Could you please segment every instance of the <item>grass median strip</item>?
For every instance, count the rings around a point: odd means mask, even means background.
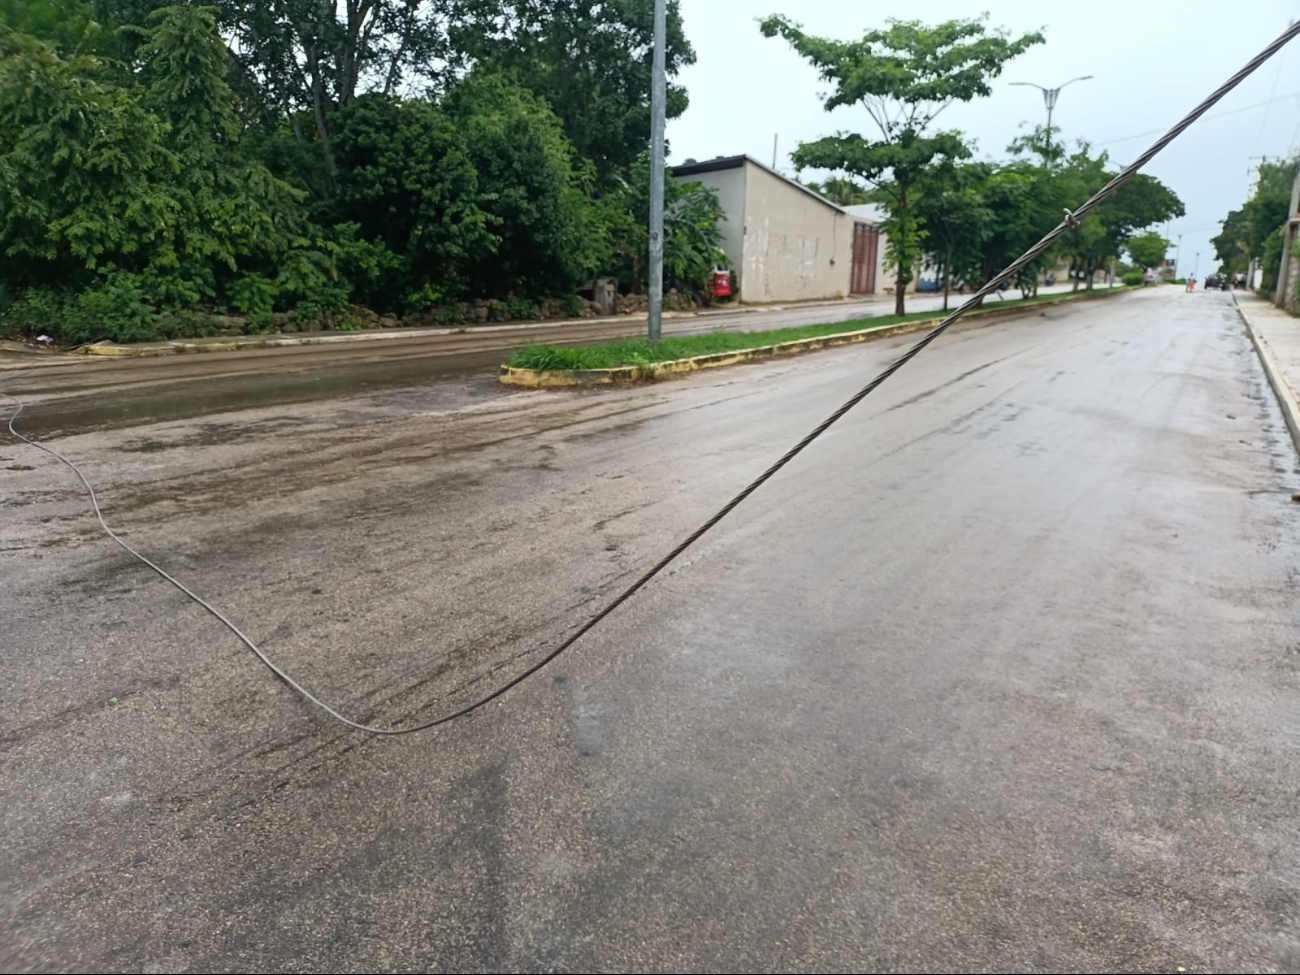
[[[732,332],[718,331],[699,335],[666,337],[658,345],[651,345],[645,338],[627,339],[589,345],[567,347],[532,343],[515,351],[505,365],[512,368],[549,371],[605,369],[626,366],[640,366],[718,353],[740,351],[795,341],[853,332],[871,328],[886,328],[904,323],[942,317],[943,311],[931,310],[901,316],[891,315],[841,322],[750,332]],[[1026,299],[986,302],[983,310],[998,311],[1046,301],[1059,301],[1071,295],[1052,294]]]

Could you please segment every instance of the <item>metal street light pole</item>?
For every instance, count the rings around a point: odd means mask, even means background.
[[[1049,139],[1052,128],[1052,115],[1060,93],[1063,88],[1077,81],[1088,80],[1094,77],[1090,75],[1076,77],[1054,88],[1048,88],[1034,83],[1024,82],[1011,82],[1012,85],[1027,86],[1038,88],[1043,93],[1044,103],[1047,109],[1047,128]]]
[[[648,338],[651,343],[658,343],[661,338],[663,294],[663,265],[664,251],[663,228],[665,150],[666,80],[665,50],[666,30],[666,0],[655,0],[654,15],[654,42],[652,76],[652,149],[649,230],[649,296]]]

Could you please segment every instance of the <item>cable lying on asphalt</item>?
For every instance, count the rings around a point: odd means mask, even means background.
[[[852,409],[942,335],[949,327],[996,289],[998,283],[1015,275],[1079,221],[1269,58],[1300,33],[1300,21],[1290,27],[1075,211],[1066,211],[1064,221],[996,276],[845,402],[706,521],[577,630],[519,674],[473,702],[440,717],[407,727],[380,728],[347,717],[297,682],[219,610],[121,538],[105,521],[94,488],[78,466],[53,448],[30,439],[17,432],[13,424],[24,408],[20,401],[6,393],[0,394],[17,406],[7,425],[13,437],[58,459],[75,473],[89,493],[92,506],[101,527],[117,544],[212,615],[257,656],[263,664],[303,698],[350,728],[381,736],[401,736],[429,730],[469,714],[494,701],[559,657],[647,584]]]

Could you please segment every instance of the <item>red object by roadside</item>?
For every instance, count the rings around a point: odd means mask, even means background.
[[[731,274],[730,270],[715,270],[713,278],[713,284],[714,296],[719,298],[732,296]]]

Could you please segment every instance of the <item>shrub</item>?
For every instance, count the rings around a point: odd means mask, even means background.
[[[436,308],[433,315],[435,323],[441,326],[457,326],[465,324],[466,319],[464,311],[459,305],[452,304]]]
[[[507,303],[507,311],[509,318],[516,320],[530,320],[539,318],[539,311],[536,304],[526,299],[512,298]]]
[[[32,288],[18,294],[5,310],[0,318],[6,330],[30,335],[45,333],[58,338],[62,335],[65,310],[69,300],[67,294],[52,288]]]
[[[230,287],[230,302],[240,311],[251,316],[272,312],[279,294],[279,289],[275,281],[263,275],[255,273],[247,273],[238,277]]]
[[[1145,276],[1143,272],[1139,271],[1128,271],[1122,277],[1122,283],[1127,286],[1143,285],[1145,281]]]

